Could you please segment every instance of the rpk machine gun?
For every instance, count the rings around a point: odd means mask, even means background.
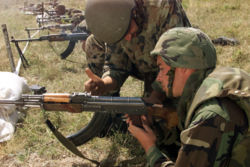
[[[90,34],[86,32],[83,32],[79,33],[68,33],[54,34],[43,36],[38,37],[40,38],[36,38],[20,39],[14,39],[13,36],[11,42],[15,43],[16,46],[18,50],[21,50],[18,44],[20,42],[24,42],[45,41],[53,42],[56,41],[69,41],[69,44],[65,51],[60,54],[61,58],[62,59],[66,59],[72,52],[75,46],[76,42],[83,40],[86,40],[89,35]]]

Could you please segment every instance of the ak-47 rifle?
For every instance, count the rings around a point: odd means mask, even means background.
[[[104,96],[92,96],[88,93],[74,93],[70,94],[66,93],[45,93],[38,95],[33,95],[23,94],[19,100],[0,100],[0,104],[14,104],[18,106],[35,107],[39,107],[46,111],[67,111],[73,113],[78,113],[86,111],[95,112],[102,112],[114,114],[142,115],[147,114],[154,116],[159,117],[168,121],[169,121],[169,114],[176,113],[172,108],[167,107],[168,114],[164,108],[163,110],[163,106],[149,103],[145,102],[142,98],[138,97],[126,97]],[[155,107],[159,110],[147,110],[147,107]]]
[[[18,43],[21,42],[28,42],[39,41],[44,41],[46,40],[50,42],[57,41],[69,41],[69,44],[65,51],[62,53],[60,55],[62,59],[66,59],[70,54],[73,50],[75,46],[76,42],[78,42],[80,40],[86,40],[89,35],[87,32],[83,32],[79,33],[69,33],[53,34],[44,36],[40,36],[39,38],[19,39],[14,39],[13,36],[11,42],[15,43],[18,50],[20,50]]]
[[[35,107],[39,107],[46,111],[67,111],[73,113],[77,113],[86,111],[86,112],[90,111],[95,112],[112,113],[116,114],[118,113],[122,114],[137,115],[149,114],[150,115],[159,117],[168,121],[171,119],[168,119],[177,113],[170,110],[166,111],[167,110],[147,110],[147,106],[151,106],[154,107],[154,105],[146,103],[142,98],[136,97],[123,97],[101,96],[92,96],[87,93],[75,93],[69,94],[65,93],[61,94],[49,94],[47,93],[39,95],[22,95],[19,100],[0,100],[0,104],[14,104],[18,106]],[[48,119],[46,122],[48,126],[62,144],[75,154],[86,159],[77,149],[73,143],[59,133]],[[177,119],[173,121],[179,121]]]
[[[118,113],[137,114],[146,114],[146,104],[141,98],[137,97],[124,97],[102,96],[92,96],[88,93],[74,93],[70,94],[66,93],[45,93],[40,95],[35,95],[23,94],[19,100],[0,100],[0,104],[14,104],[18,106],[35,107],[41,108],[47,111],[66,111],[74,113],[77,113],[85,111],[100,112]]]
[[[159,117],[168,121],[169,121],[169,113],[174,113],[172,108],[167,107],[168,114],[165,109],[151,110],[147,110],[147,107],[164,108],[160,105],[147,103],[142,98],[138,97],[125,97],[103,96],[93,96],[88,93],[71,93],[73,94],[65,93],[46,93],[35,95],[23,94],[19,100],[0,100],[0,104],[14,104],[18,106],[33,107],[37,107],[42,109],[46,111],[67,111],[72,113],[89,112],[101,112],[115,114],[143,115],[148,114],[154,116]]]

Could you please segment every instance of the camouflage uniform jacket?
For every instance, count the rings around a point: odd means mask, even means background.
[[[183,9],[180,2],[175,0],[160,0],[156,1],[152,0],[143,0],[143,8],[145,19],[144,17],[143,25],[139,34],[130,41],[127,41],[124,39],[113,46],[109,46],[107,50],[104,49],[104,45],[99,44],[94,38],[93,35],[88,38],[86,42],[85,52],[86,51],[88,65],[92,71],[96,74],[100,76],[103,74],[103,77],[109,76],[115,79],[118,83],[120,88],[128,76],[133,76],[139,79],[144,81],[145,84],[151,85],[157,75],[158,69],[156,62],[156,58],[150,57],[150,51],[152,51],[155,45],[161,34],[171,28],[176,27],[182,27],[184,26],[189,27],[191,26]],[[105,58],[106,59],[104,69],[104,75],[103,72],[103,67]]]
[[[180,136],[182,145],[179,151],[178,157],[175,163],[165,156],[155,147],[150,150],[147,155],[150,166],[157,166],[200,167],[206,167],[210,166],[217,167],[245,167],[250,166],[250,131],[248,123],[250,120],[250,75],[240,69],[232,68],[216,68],[202,83],[195,95],[192,101],[185,112],[187,112],[185,119],[185,129],[183,129]]]

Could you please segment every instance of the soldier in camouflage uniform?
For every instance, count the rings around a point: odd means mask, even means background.
[[[144,81],[145,92],[149,92],[153,91],[151,85],[155,79],[158,71],[158,68],[156,64],[156,58],[150,56],[150,52],[154,47],[160,36],[165,31],[174,27],[189,27],[191,26],[183,9],[179,1],[173,0],[115,0],[86,0],[86,6],[85,15],[88,28],[93,34],[86,40],[85,49],[88,65],[92,72],[101,77],[101,75],[105,84],[94,84],[92,79],[85,83],[85,89],[93,94],[104,94],[113,91],[118,91],[128,77],[128,76],[132,76]],[[112,85],[108,86],[105,82],[107,78],[111,78]]]
[[[85,49],[88,66],[89,67],[86,71],[90,78],[85,84],[85,90],[92,93],[94,95],[112,94],[113,96],[117,96],[121,87],[128,77],[131,76],[143,81],[144,81],[144,96],[149,95],[153,90],[155,96],[165,96],[158,83],[153,83],[159,71],[156,62],[156,57],[151,57],[150,52],[154,47],[162,33],[169,29],[176,27],[190,27],[191,25],[182,7],[181,3],[177,0],[91,0],[87,0],[86,3],[85,16],[88,29],[93,35],[89,36],[85,44]],[[107,114],[95,113],[93,119],[102,117],[102,120],[109,120]],[[102,125],[99,121],[99,126],[95,125],[101,132],[105,124],[110,124],[103,122]],[[115,121],[120,117],[114,116],[115,122],[121,123],[119,121]],[[102,78],[94,77],[93,73]],[[172,142],[168,142],[167,145],[173,144]],[[127,125],[121,127],[127,129]]]
[[[211,41],[206,34],[197,29],[191,28],[174,28],[163,34],[157,43],[155,49],[150,53],[153,55],[158,55],[157,60],[160,70],[157,79],[161,84],[167,96],[179,98],[178,107],[177,109],[179,126],[182,130],[180,134],[182,145],[179,151],[177,159],[175,162],[170,159],[159,150],[156,145],[156,138],[146,118],[142,117],[144,130],[133,125],[133,121],[128,118],[129,130],[139,141],[147,154],[148,162],[151,167],[173,167],[171,166],[185,167],[250,167],[250,131],[249,127],[250,117],[250,75],[244,71],[236,68],[222,67],[215,68],[216,64],[216,51]]]

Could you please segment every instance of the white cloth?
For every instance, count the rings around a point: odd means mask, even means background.
[[[19,77],[19,76],[13,73],[9,72],[0,72],[0,99],[17,100],[20,98],[22,93],[26,93],[30,91],[29,86],[28,86],[26,81],[23,77]],[[15,105],[0,105],[0,142],[6,141],[11,139],[15,130],[15,125],[19,118],[18,117],[18,111]]]

